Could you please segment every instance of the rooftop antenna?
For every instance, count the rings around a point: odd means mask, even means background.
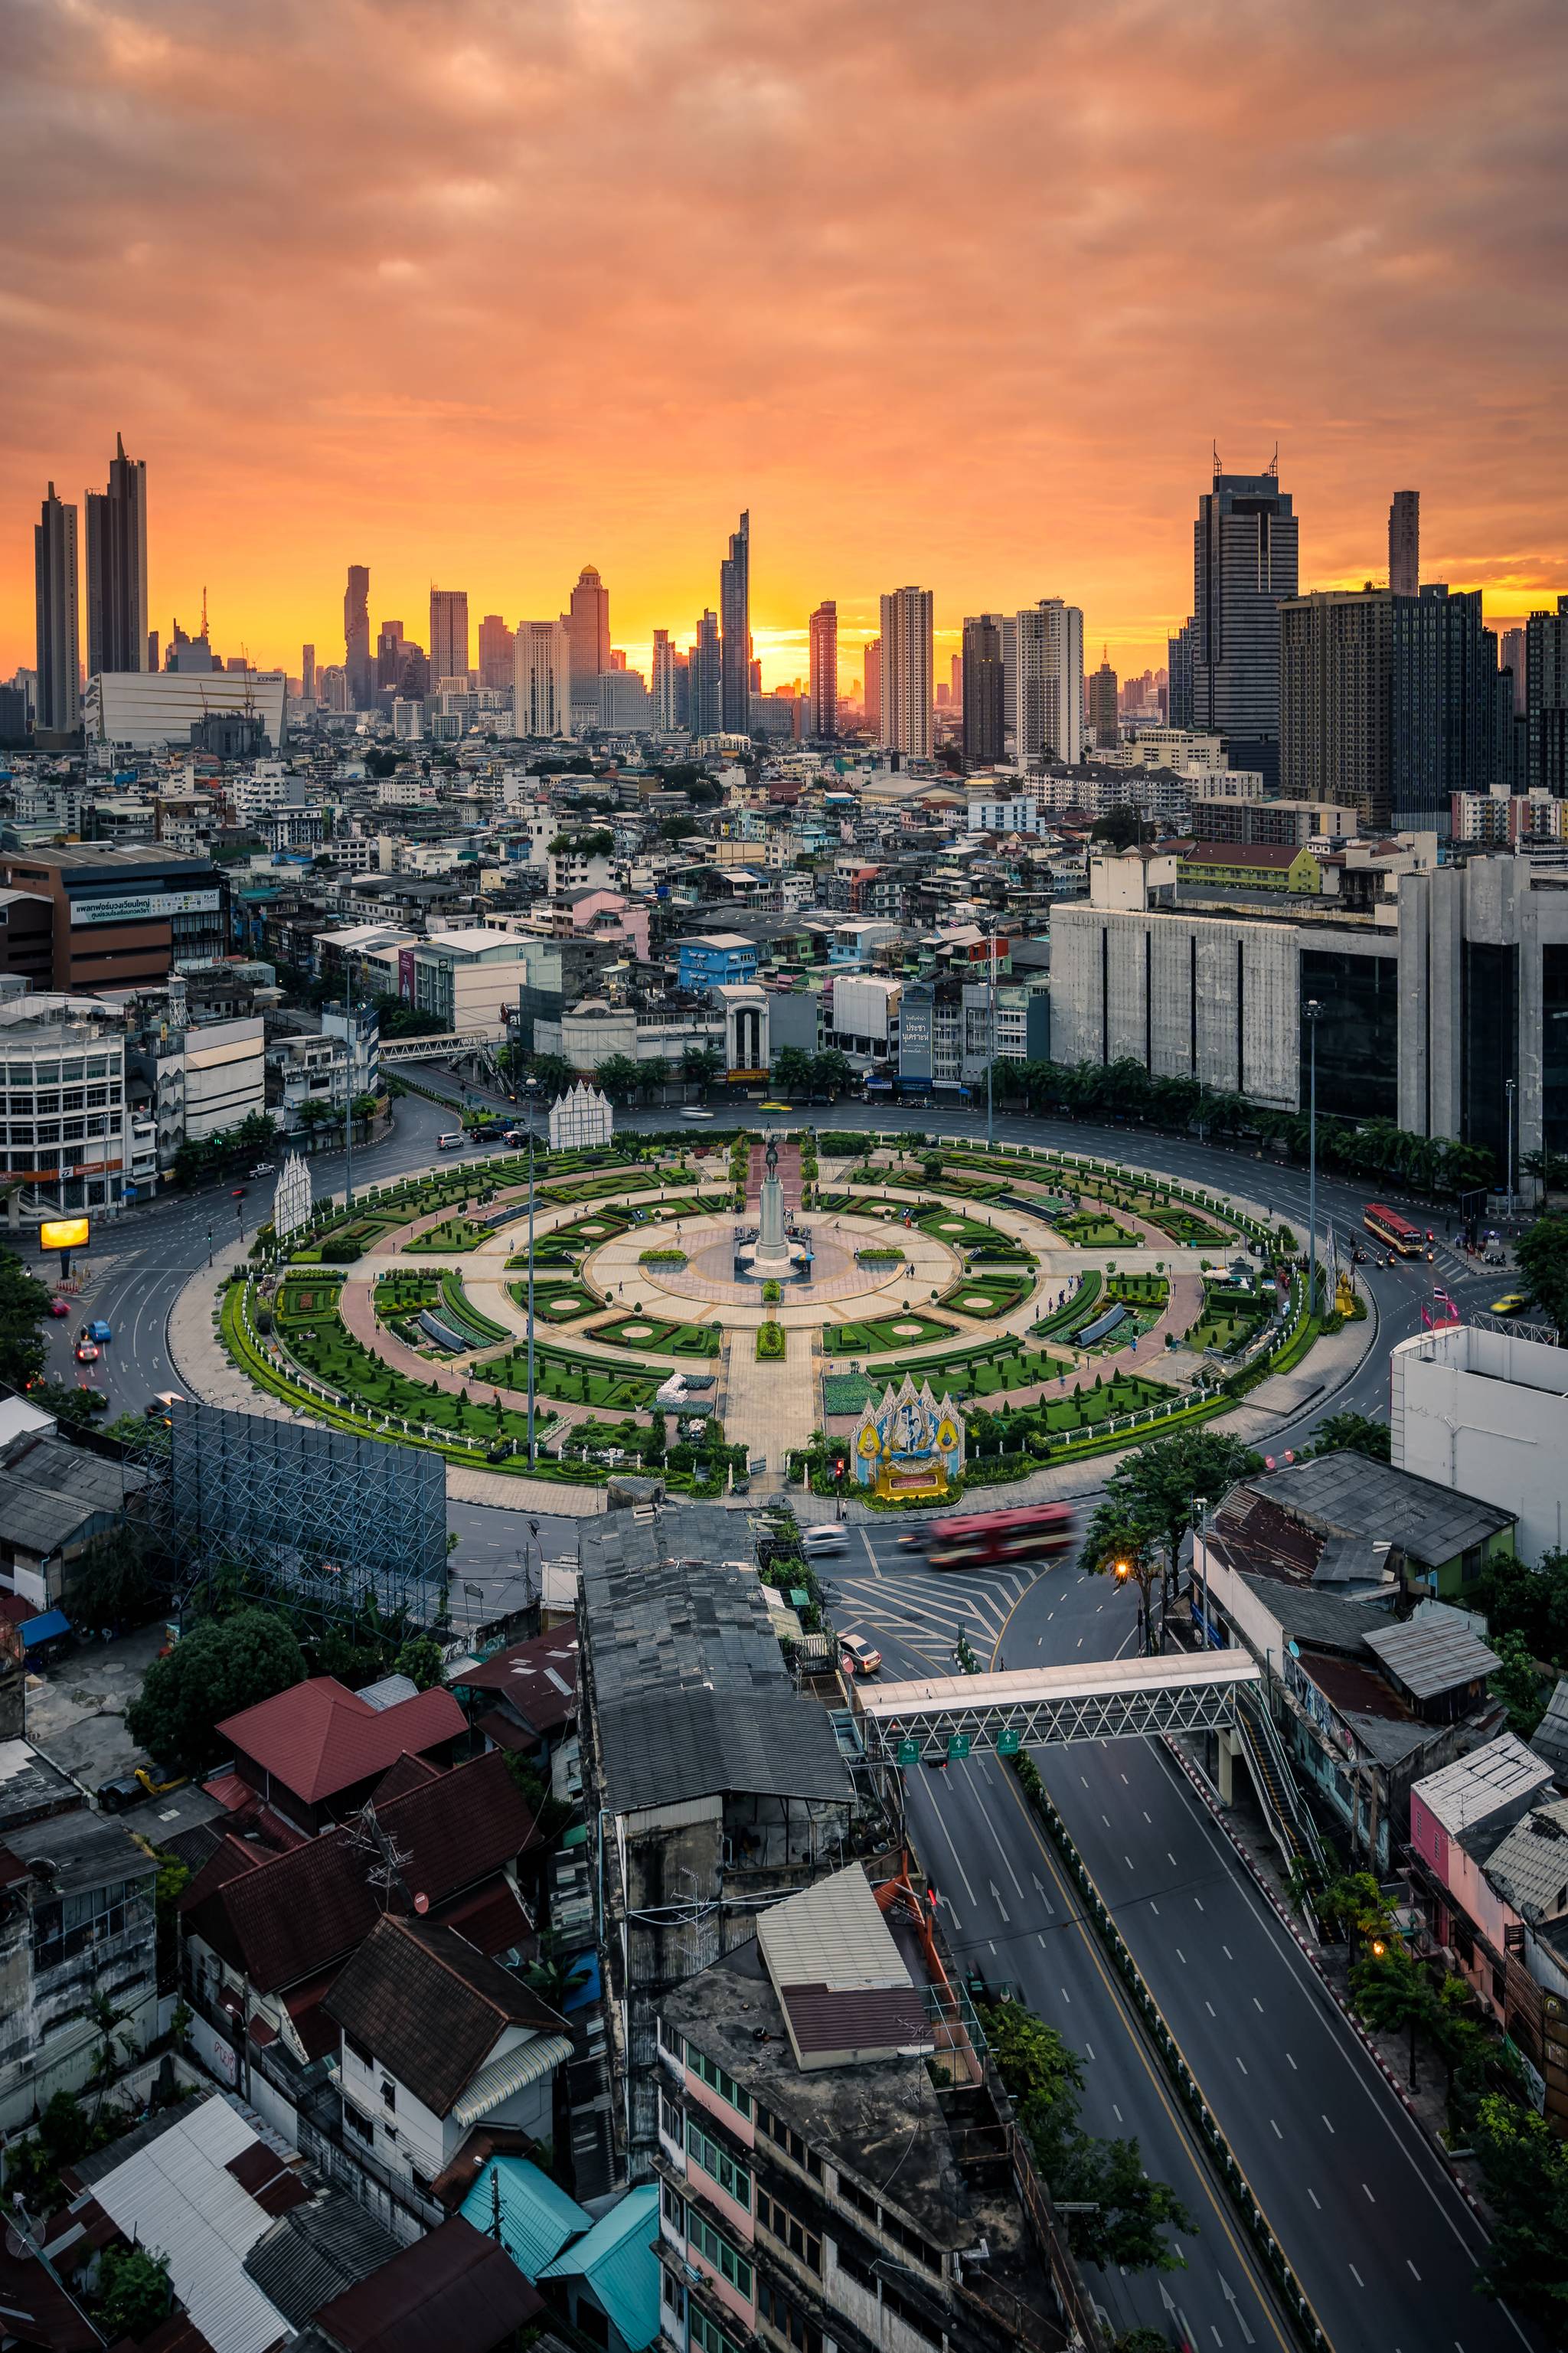
[[[367,1883],[381,1891],[384,1912],[389,1908],[391,1894],[395,1886],[407,1906],[412,1900],[403,1873],[412,1856],[398,1846],[381,1823],[373,1800],[367,1800],[354,1820],[347,1841],[355,1849],[374,1858],[366,1873]]]
[[[1271,459],[1266,470],[1267,476],[1277,480],[1279,473],[1279,445],[1277,440]]]
[[[200,636],[205,642],[208,639],[207,592],[204,583],[202,594],[202,616]]]
[[[1215,479],[1219,479],[1222,471],[1222,467],[1217,449],[1217,442],[1211,443],[1213,461],[1213,470]]]

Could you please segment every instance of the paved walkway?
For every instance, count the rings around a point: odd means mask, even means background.
[[[745,1446],[749,1460],[766,1460],[768,1476],[760,1483],[766,1489],[783,1485],[787,1450],[806,1445],[816,1425],[817,1380],[813,1359],[813,1335],[808,1332],[791,1333],[784,1361],[757,1361],[753,1335],[748,1331],[736,1331],[724,1378],[722,1417],[726,1440]]]

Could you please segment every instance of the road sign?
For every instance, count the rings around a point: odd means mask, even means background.
[[[921,1744],[917,1738],[905,1738],[898,1745],[897,1760],[900,1766],[918,1764],[921,1757]]]
[[[965,1760],[971,1754],[971,1738],[968,1734],[956,1733],[949,1736],[947,1746],[947,1757],[950,1762]]]
[[[996,1753],[1002,1757],[1009,1757],[1018,1753],[1021,1746],[1021,1734],[1015,1728],[1005,1728],[998,1733],[996,1743]]]

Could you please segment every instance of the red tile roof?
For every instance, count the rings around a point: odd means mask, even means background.
[[[391,1767],[405,1752],[416,1754],[459,1736],[468,1728],[461,1710],[449,1691],[438,1686],[380,1711],[331,1676],[307,1680],[217,1725],[218,1735],[307,1803],[323,1800]]]
[[[379,2270],[323,2306],[315,2317],[315,2328],[344,2353],[427,2353],[437,2346],[445,2353],[486,2353],[544,2310],[542,2299],[505,2251],[457,2215],[403,2250]]]
[[[456,1685],[503,1695],[528,1726],[541,1732],[574,1719],[577,1713],[578,1649],[576,1635],[565,1629],[551,1630],[504,1650],[453,1678]]]

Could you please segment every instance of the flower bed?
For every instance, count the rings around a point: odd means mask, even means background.
[[[871,1355],[952,1337],[953,1325],[913,1310],[907,1313],[891,1313],[885,1317],[826,1327],[822,1335],[824,1353],[835,1355]]]
[[[634,1313],[589,1327],[584,1336],[601,1344],[663,1355],[707,1357],[718,1355],[722,1341],[719,1326],[693,1324]]]
[[[1033,1284],[1027,1280],[984,1275],[964,1275],[941,1293],[936,1304],[973,1317],[989,1318],[1000,1316],[1021,1303],[1028,1295]]]
[[[602,1304],[598,1298],[583,1284],[549,1281],[541,1282],[536,1273],[533,1303],[535,1317],[555,1323],[569,1322],[595,1311]],[[526,1282],[516,1282],[508,1286],[513,1302],[527,1312],[528,1293]]]
[[[784,1327],[775,1323],[768,1322],[759,1327],[756,1335],[755,1354],[758,1360],[766,1361],[781,1360],[785,1356],[787,1342]]]

